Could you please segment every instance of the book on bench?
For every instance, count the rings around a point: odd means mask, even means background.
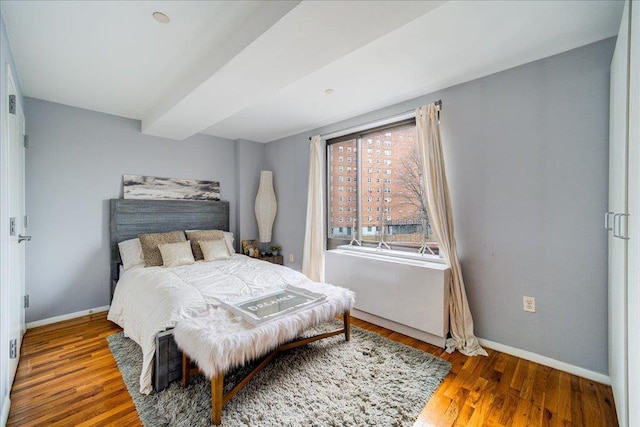
[[[262,295],[249,297],[225,302],[221,300],[221,305],[228,310],[240,316],[253,325],[259,325],[269,321],[283,317],[292,313],[312,307],[322,302],[326,299],[326,295],[316,293],[289,285],[288,284],[285,288],[269,292]]]

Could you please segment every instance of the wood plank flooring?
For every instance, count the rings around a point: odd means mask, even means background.
[[[448,354],[439,348],[354,318],[352,324],[375,332],[443,358],[451,362],[452,370],[423,409],[416,423],[416,427],[443,426],[617,426],[611,388],[601,384],[489,349],[489,357],[466,357],[459,353]],[[106,320],[106,312],[28,330],[24,339],[21,358],[11,394],[11,409],[7,426],[141,426],[134,406],[107,345],[106,336],[120,331],[119,327]]]

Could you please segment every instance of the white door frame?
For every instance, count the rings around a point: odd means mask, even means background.
[[[9,357],[9,342],[11,337],[12,321],[12,313],[15,308],[11,302],[11,296],[16,296],[14,291],[12,295],[10,279],[10,250],[12,241],[9,230],[10,200],[9,175],[11,171],[10,164],[10,137],[9,88],[13,87],[13,93],[16,97],[16,113],[21,124],[20,134],[24,135],[24,126],[25,120],[22,105],[18,96],[18,89],[17,82],[9,64],[4,65],[6,73],[5,81],[1,82],[6,89],[5,98],[1,100],[2,106],[0,117],[0,168],[0,426],[4,426],[8,417],[10,406],[10,392],[13,380],[11,364]],[[20,311],[20,323],[18,351],[18,359],[22,336],[25,331],[24,310],[19,303]],[[23,155],[22,175],[23,193],[24,197],[24,168],[25,164]],[[23,218],[16,218],[16,222],[22,225]],[[24,280],[19,293],[24,294]],[[18,226],[18,231],[23,232],[22,228]]]
[[[9,333],[8,294],[9,273],[8,262],[9,235],[8,156],[8,131],[7,127],[8,101],[6,98],[1,100],[3,108],[0,117],[0,233],[0,406],[0,425],[5,425],[10,405],[8,379],[8,337]],[[8,89],[8,83],[10,68],[9,63],[0,65],[5,66],[6,76],[5,81],[0,83]]]

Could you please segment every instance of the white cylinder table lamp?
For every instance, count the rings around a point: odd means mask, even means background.
[[[255,202],[255,213],[259,231],[259,240],[261,243],[270,242],[272,234],[272,229],[277,210],[277,203],[273,185],[272,171],[261,171],[259,187]]]

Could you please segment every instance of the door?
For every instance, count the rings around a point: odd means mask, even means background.
[[[629,64],[629,25],[630,9],[629,2],[626,1],[611,66],[610,83],[610,127],[609,150],[609,201],[608,212],[605,217],[605,226],[608,230],[609,268],[608,274],[609,288],[608,300],[609,316],[609,370],[618,418],[619,426],[624,427],[628,426],[628,353],[627,341],[628,331],[627,292],[628,244],[626,226],[628,219],[624,214],[628,214],[628,172]]]
[[[8,96],[15,100],[15,108],[11,109],[7,115],[8,147],[8,165],[9,215],[10,223],[8,260],[9,278],[8,300],[9,322],[9,339],[8,386],[10,387],[13,382],[17,368],[22,340],[25,329],[25,318],[23,297],[25,293],[25,250],[26,242],[22,237],[26,235],[25,200],[25,179],[24,118],[13,77],[9,69],[7,87]]]
[[[634,70],[630,75],[629,98],[629,156],[628,197],[629,215],[628,267],[629,269],[627,278],[628,300],[627,310],[628,314],[628,402],[630,403],[628,412],[629,426],[640,426],[640,361],[640,298],[640,150],[640,72],[640,8],[640,1],[634,0],[631,4],[630,61],[630,70]]]

